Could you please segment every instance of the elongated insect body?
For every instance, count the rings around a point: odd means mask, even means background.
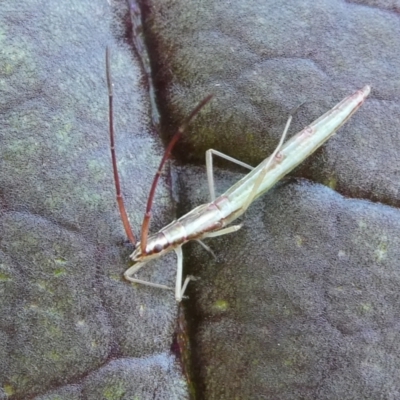
[[[310,155],[341,127],[362,104],[370,92],[370,87],[366,86],[345,99],[285,143],[284,142],[292,117],[289,117],[279,143],[273,154],[262,162],[255,168],[212,149],[206,152],[207,173],[211,202],[199,206],[162,229],[155,235],[148,236],[149,223],[151,215],[151,208],[158,179],[162,169],[174,145],[183,133],[190,122],[210,100],[212,96],[208,96],[201,101],[179,128],[171,140],[161,161],[152,185],[142,226],[141,241],[136,244],[135,250],[130,257],[136,263],[123,274],[128,281],[175,291],[175,297],[178,302],[182,300],[187,285],[193,277],[187,276],[182,285],[183,264],[182,245],[191,240],[196,240],[209,250],[200,240],[206,238],[214,237],[234,232],[240,229],[241,225],[228,225],[245,212],[251,203],[270,188]],[[175,289],[163,285],[141,280],[134,276],[137,271],[152,259],[158,258],[174,249],[177,256],[177,275]],[[251,170],[247,175],[240,180],[222,195],[216,198],[214,190],[212,160],[213,155],[217,155]],[[111,80],[109,48],[106,52],[106,65],[109,101],[109,127],[112,159],[117,200],[121,216],[126,233],[130,241],[135,245],[135,237],[132,231],[125,208],[120,188],[114,144],[113,110],[113,87]]]
[[[363,89],[359,90],[339,103],[333,108],[294,136],[286,142],[275,156],[268,157],[248,174],[229,189],[220,198],[225,197],[230,200],[232,212],[232,217],[228,215],[225,217],[228,224],[235,219],[245,211],[241,207],[249,196],[254,200],[270,189],[276,183],[314,152],[334,134],[355,112],[363,103],[370,92],[370,87],[366,85]],[[256,193],[251,194],[255,181],[261,173],[265,175]]]
[[[291,171],[316,150],[340,128],[363,103],[370,91],[370,87],[366,86],[342,101],[329,111],[287,141],[273,158],[269,157],[261,163],[224,193],[213,201],[199,206],[162,229],[156,234],[149,237],[147,243],[146,254],[142,254],[139,244],[131,256],[133,261],[142,262],[159,257],[191,240],[204,238],[213,236],[245,212],[248,207],[244,207],[250,197],[252,201],[267,191],[283,177]],[[261,174],[265,174],[256,192],[253,193],[255,182]],[[128,279],[129,270],[124,274]]]

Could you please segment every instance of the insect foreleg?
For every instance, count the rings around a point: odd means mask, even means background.
[[[181,246],[174,249],[177,255],[177,273],[175,289],[175,298],[179,303],[183,298],[184,293],[188,284],[192,280],[198,279],[191,275],[188,275],[185,279],[183,286],[181,286],[183,271],[183,256]],[[208,238],[220,236],[234,232],[238,230],[242,227],[242,223],[238,225],[235,225],[212,232],[209,232],[202,236],[202,238]],[[212,254],[215,259],[216,257],[213,251],[199,239],[195,239],[201,246]]]
[[[179,303],[182,299],[187,286],[190,280],[195,280],[194,276],[188,275],[185,279],[184,283],[182,286],[183,264],[183,257],[182,250],[181,246],[174,249],[177,256],[177,273],[176,278],[175,289],[167,286],[138,279],[132,276],[141,269],[149,261],[138,262],[127,270],[124,274],[125,279],[131,282],[168,290],[175,290],[175,298]]]
[[[175,287],[175,297],[178,302],[180,302],[182,298],[183,294],[182,289],[183,264],[183,258],[182,247],[180,246],[174,249],[174,250],[177,256],[177,271]]]
[[[255,168],[245,163],[225,154],[213,149],[206,150],[206,163],[207,177],[211,201],[215,201],[215,188],[213,170],[213,156],[215,155],[225,159],[241,166],[250,170]]]
[[[139,262],[134,265],[124,272],[124,278],[131,282],[138,283],[149,286],[153,287],[162,288],[160,289],[174,290],[174,289],[167,286],[146,281],[134,278],[133,275],[146,264],[147,264],[148,261],[140,262]]]
[[[185,278],[185,280],[183,286],[182,286],[183,264],[183,259],[182,246],[180,246],[174,249],[174,250],[177,256],[177,272],[175,290],[175,297],[177,302],[180,302],[182,299],[185,291],[188,284],[191,280],[196,280],[195,276],[189,275]]]

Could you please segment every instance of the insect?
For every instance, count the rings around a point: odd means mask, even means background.
[[[182,245],[191,240],[196,240],[207,249],[209,248],[200,240],[232,233],[240,229],[242,224],[227,226],[244,213],[253,201],[263,194],[316,150],[338,130],[354,113],[363,103],[370,92],[369,85],[342,100],[336,106],[284,143],[293,115],[289,117],[278,145],[272,154],[256,167],[251,166],[217,151],[212,149],[206,151],[206,166],[210,198],[210,202],[199,206],[163,228],[156,234],[148,236],[152,204],[156,187],[161,171],[175,144],[185,131],[188,125],[204,106],[211,100],[212,96],[208,96],[200,102],[178,129],[167,147],[152,184],[142,225],[141,240],[136,243],[126,212],[122,198],[115,154],[113,120],[113,94],[110,69],[110,58],[108,47],[106,53],[106,69],[109,99],[109,126],[111,149],[116,195],[121,217],[127,236],[136,248],[130,257],[135,264],[124,272],[124,277],[129,281],[163,289],[174,290],[176,301],[180,303],[190,280],[195,280],[194,276],[187,276],[182,286],[183,264]],[[174,249],[177,256],[177,274],[175,288],[134,278],[135,273],[151,260],[161,257]],[[212,158],[214,154],[252,170],[218,198],[215,195]]]

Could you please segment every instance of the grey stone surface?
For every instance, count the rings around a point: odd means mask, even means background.
[[[125,32],[120,15],[128,15],[125,2],[110,4],[106,1],[49,2],[36,0],[22,3],[6,2],[0,6],[1,31],[0,166],[0,393],[10,399],[26,399],[56,389],[68,393],[65,398],[88,397],[97,378],[93,375],[91,384],[81,380],[89,374],[103,371],[109,382],[116,380],[117,393],[98,385],[97,394],[103,390],[107,395],[92,398],[120,398],[124,385],[132,396],[134,381],[142,386],[137,394],[146,399],[145,393],[160,393],[159,398],[184,398],[184,382],[170,358],[166,367],[176,322],[176,304],[172,293],[130,285],[121,277],[128,265],[129,248],[123,245],[125,237],[116,206],[109,149],[108,128],[108,99],[105,75],[105,47],[110,45],[113,80],[115,84],[115,113],[118,157],[123,189],[130,217],[135,229],[140,224],[152,178],[163,149],[160,138],[153,132],[150,122],[149,100],[140,66],[133,52],[121,39]],[[162,183],[158,191],[153,222],[154,229],[167,223],[173,214],[166,183]],[[173,284],[174,266],[167,258],[147,273],[147,278]],[[142,377],[127,384],[129,373]],[[122,357],[128,360],[119,364],[109,360]]]
[[[399,25],[396,5],[385,2],[302,1],[216,1],[158,0],[144,3],[146,39],[152,56],[158,103],[162,105],[167,129],[176,125],[202,97],[213,91],[215,99],[200,115],[181,146],[183,159],[204,163],[204,150],[212,147],[255,165],[273,151],[290,110],[305,101],[295,117],[291,131],[299,130],[356,89],[370,83],[374,91],[360,110],[322,149],[294,173],[308,179],[283,183],[264,196],[244,215],[242,231],[207,242],[219,258],[216,262],[196,244],[185,249],[186,266],[203,279],[190,284],[194,372],[198,398],[289,399],[396,399],[400,397],[398,337],[399,238],[399,134]],[[115,203],[107,133],[107,96],[104,66],[104,46],[111,45],[115,97],[118,158],[129,215],[135,228],[140,226],[149,186],[164,146],[151,127],[152,102],[136,52],[124,43],[129,27],[125,1],[60,2],[32,0],[24,3],[2,2],[0,9],[0,398],[23,399],[144,398],[187,398],[186,383],[170,351],[177,311],[172,293],[125,283],[122,278],[129,254]],[[180,209],[186,211],[208,199],[203,168],[185,167],[180,174]],[[151,230],[155,231],[175,218],[168,183],[165,179],[158,190]],[[145,279],[173,284],[175,263],[173,256],[158,261],[141,274]],[[219,193],[240,176],[222,169],[217,175]]]
[[[167,82],[163,96],[170,113],[180,118],[188,113],[194,101],[211,92],[216,96],[208,112],[197,120],[198,126],[187,139],[193,149],[192,157],[203,162],[205,149],[215,148],[232,156],[255,165],[271,153],[278,140],[289,112],[304,101],[294,120],[291,132],[296,132],[329,109],[341,99],[367,84],[373,87],[368,101],[335,138],[324,147],[323,158],[313,158],[302,174],[331,186],[352,197],[367,198],[398,206],[400,197],[398,167],[400,163],[400,142],[397,127],[400,113],[399,92],[400,27],[395,7],[371,5],[367,2],[318,1],[282,2],[253,0],[240,2],[222,1],[153,1],[148,26],[160,59],[157,74],[162,82]]]
[[[125,358],[111,361],[100,369],[90,374],[83,380],[80,389],[76,386],[70,385],[57,390],[43,396],[36,397],[35,400],[72,400],[84,398],[89,400],[108,399],[173,399],[183,399],[187,398],[186,384],[172,357],[163,355],[159,355],[152,357],[148,357],[144,359],[133,359]],[[153,381],[152,385],[149,385],[149,376]]]
[[[399,340],[399,290],[400,280],[398,235],[400,228],[399,211],[393,208],[363,200],[347,199],[326,187],[303,180],[297,180],[280,184],[255,203],[245,216],[243,229],[233,234],[207,241],[217,255],[216,261],[199,246],[191,245],[189,257],[192,272],[201,278],[188,294],[195,300],[194,309],[198,317],[193,341],[194,357],[199,385],[205,399],[229,399],[240,393],[240,398],[319,399],[396,399],[400,394],[400,382],[398,376],[400,357],[397,344]],[[187,195],[196,204],[202,200],[204,191],[188,188]],[[191,171],[181,179],[188,183],[193,176]],[[218,179],[224,182],[229,174],[225,171]]]
[[[289,111],[306,100],[296,115],[291,131],[299,130],[357,88],[370,84],[373,90],[365,104],[334,138],[294,173],[334,189],[299,181],[279,186],[264,197],[245,214],[242,231],[207,242],[218,256],[217,263],[199,246],[188,246],[186,257],[190,272],[202,277],[188,292],[194,302],[190,310],[196,317],[192,327],[195,371],[200,397],[206,399],[259,398],[300,399],[397,399],[400,394],[398,338],[399,236],[399,185],[400,145],[398,132],[399,108],[399,24],[395,6],[357,2],[274,2],[270,1],[216,2],[154,1],[149,25],[153,40],[160,54],[159,71],[167,84],[163,95],[171,113],[180,118],[188,112],[193,98],[209,92],[215,92],[215,100],[199,119],[187,141],[193,150],[189,157],[202,161],[206,149],[214,148],[254,165],[271,153],[279,138]],[[208,199],[205,177],[199,179],[200,170],[186,169],[180,178],[186,211]],[[225,170],[216,181],[224,182],[230,174]]]

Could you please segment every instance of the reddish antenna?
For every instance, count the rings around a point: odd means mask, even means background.
[[[122,196],[116,158],[114,137],[113,114],[113,87],[111,79],[110,56],[109,48],[107,46],[106,51],[106,72],[109,100],[109,130],[111,154],[116,194],[116,197],[121,218],[127,237],[132,244],[136,246],[136,240],[131,227]],[[167,147],[158,169],[153,180],[148,199],[145,214],[142,225],[141,240],[141,250],[142,254],[146,253],[147,240],[151,215],[151,210],[156,188],[163,166],[168,159],[174,146],[185,131],[189,124],[199,112],[211,99],[214,95],[207,95],[196,107],[185,120],[174,135]]]
[[[173,136],[166,149],[153,180],[148,199],[145,213],[142,225],[141,234],[141,253],[146,254],[147,238],[148,238],[149,226],[151,215],[151,210],[156,188],[158,181],[162,171],[163,166],[168,159],[170,155],[172,150],[176,143],[180,138],[185,131],[187,127],[190,123],[205,105],[212,99],[213,95],[211,94],[203,99],[192,111],[190,114],[184,121]]]
[[[110,52],[108,46],[106,49],[106,73],[108,90],[109,104],[109,127],[110,145],[113,170],[116,194],[116,198],[118,205],[121,218],[126,234],[130,242],[135,246],[136,242],[135,236],[132,231],[131,225],[128,218],[121,191],[118,171],[116,157],[114,137],[113,110],[113,86],[111,78],[110,59]]]

